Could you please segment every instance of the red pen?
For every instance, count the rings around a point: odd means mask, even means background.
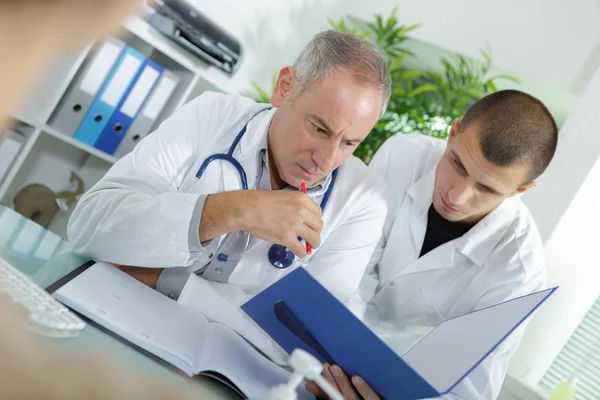
[[[312,252],[312,248],[311,245],[306,242],[306,251],[309,256]],[[301,184],[301,191],[306,194],[306,184],[307,183],[303,182]]]

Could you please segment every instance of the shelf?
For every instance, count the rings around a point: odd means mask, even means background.
[[[55,191],[65,190],[73,185],[69,180],[71,172],[76,172],[84,181],[86,190],[98,182],[118,159],[76,139],[52,126],[54,113],[60,105],[64,95],[77,78],[82,66],[88,62],[87,58],[93,48],[93,42],[80,51],[66,55],[48,67],[45,75],[41,77],[36,91],[17,109],[11,115],[19,126],[26,126],[24,134],[27,138],[12,166],[0,183],[0,202],[10,207],[16,194],[24,187],[33,183],[40,183]],[[132,16],[122,24],[124,29],[119,39],[178,76],[179,84],[155,122],[155,127],[185,103],[207,90],[233,93],[237,91],[235,81],[232,77],[198,57],[192,52],[178,44],[155,29],[142,16]],[[60,212],[53,220],[49,228],[64,238],[69,214]]]
[[[12,112],[8,114],[8,116],[18,122],[20,122],[26,125],[28,125],[34,128],[39,128],[41,124],[40,122],[19,112]]]
[[[70,136],[61,133],[55,129],[46,125],[40,127],[43,133],[50,135],[62,141],[80,149],[90,154],[111,164],[115,164],[118,159],[111,155],[105,153],[97,149],[92,146],[88,145],[77,140]]]
[[[21,149],[11,168],[5,176],[0,186],[0,200],[5,197],[6,194],[16,175],[17,175],[35,143],[40,135],[41,131],[39,129],[35,129],[31,136],[27,140]]]
[[[118,159],[111,155],[105,153],[91,146],[77,140],[70,136],[66,135],[51,127],[34,120],[18,114],[14,113],[9,115],[16,120],[32,127],[40,130],[44,133],[52,136],[62,141],[88,153],[113,165]],[[24,146],[22,152],[26,150],[27,146]]]

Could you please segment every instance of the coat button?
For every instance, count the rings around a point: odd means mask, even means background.
[[[210,259],[212,259],[214,255],[213,253],[210,253],[208,257]]]
[[[177,297],[175,293],[168,293],[168,295],[167,296],[172,299],[175,300],[177,299]]]
[[[215,270],[216,274],[220,275],[221,273],[222,275],[223,271],[221,268],[216,268]]]

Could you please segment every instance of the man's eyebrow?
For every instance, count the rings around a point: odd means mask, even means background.
[[[320,117],[314,114],[309,114],[309,118],[314,120],[317,124],[329,134],[333,134],[333,129]],[[356,138],[358,139],[345,139],[345,141],[353,143],[361,143],[364,139],[360,139]]]
[[[310,118],[316,121],[322,129],[324,129],[329,133],[333,133],[333,129],[328,125],[326,121],[325,121],[320,117],[314,114],[310,114],[309,117]]]
[[[468,177],[470,175],[469,174],[461,160],[459,156],[452,150],[451,149],[451,153],[453,157],[457,160],[460,165],[458,166],[457,167],[463,170]],[[477,185],[493,194],[500,194],[500,192],[493,188],[489,186],[479,182],[476,182]]]
[[[457,160],[460,165],[457,166],[465,172],[468,177],[469,175],[464,165],[461,161],[460,157],[452,150],[451,149],[451,153],[453,157]]]

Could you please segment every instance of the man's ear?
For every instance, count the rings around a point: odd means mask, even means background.
[[[271,97],[271,104],[275,107],[279,108],[287,98],[291,96],[293,88],[295,77],[295,69],[291,66],[286,66],[281,69],[279,73],[273,93]]]
[[[453,122],[449,129],[448,142],[450,142],[455,138],[459,131],[461,122],[459,118],[456,118]]]
[[[519,194],[521,194],[525,192],[536,185],[536,181],[534,180],[531,181],[521,186],[520,186],[513,192],[512,196]]]

